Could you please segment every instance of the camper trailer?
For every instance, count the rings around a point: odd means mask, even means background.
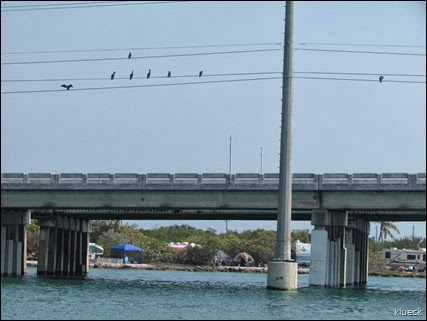
[[[296,246],[296,256],[295,258],[298,265],[305,266],[309,266],[310,264],[311,244],[309,243],[303,243],[298,240],[297,239],[295,244]]]
[[[383,249],[381,252],[381,257],[387,261],[388,266],[394,268],[398,268],[403,267],[403,269],[410,271],[426,271],[426,249],[424,248],[417,250],[411,250],[403,249],[391,248],[389,249]]]

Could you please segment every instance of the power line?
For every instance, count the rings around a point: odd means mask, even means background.
[[[151,50],[174,49],[181,49],[198,48],[221,47],[228,47],[251,46],[276,45],[283,45],[280,43],[247,43],[243,44],[223,44],[201,45],[174,46],[152,47],[126,48],[97,49],[87,49],[65,50],[39,51],[27,51],[5,52],[0,54],[34,54],[55,53],[66,53],[89,52],[96,52],[119,51],[126,51],[147,50]]]
[[[216,55],[223,54],[237,54],[242,53],[261,52],[278,51],[282,51],[282,49],[258,49],[254,50],[247,50],[233,51],[211,52],[200,53],[182,54],[156,55],[137,57],[133,57],[130,59],[138,59],[159,58],[177,57],[190,56]],[[124,60],[128,60],[128,57],[117,57],[115,58],[104,58],[82,59],[56,60],[36,61],[27,61],[11,62],[1,63],[1,65],[9,65],[32,64],[55,63],[78,62],[101,61]]]
[[[282,49],[256,49],[252,50],[225,51],[217,52],[194,53],[186,54],[179,54],[157,55],[136,57],[132,57],[132,59],[166,58],[174,57],[195,56],[211,55],[228,54],[250,53],[257,52],[261,52],[282,51]],[[80,62],[106,61],[119,60],[128,60],[128,57],[116,57],[114,58],[103,58],[81,59],[56,60],[34,61],[25,61],[11,62],[1,63],[1,65],[11,65],[32,64],[55,63]],[[297,48],[294,50],[315,51],[331,52],[348,53],[371,54],[405,55],[414,56],[424,56],[427,54],[413,53],[394,52],[360,51],[338,50],[318,49],[309,49]]]
[[[123,2],[131,2],[129,1],[87,1],[85,2],[82,1],[78,2],[61,3],[41,4],[35,4],[21,5],[15,6],[17,5],[8,6],[4,6],[0,7],[3,9],[16,8],[23,8],[30,7],[28,8],[37,7],[56,6],[64,6],[75,5],[98,4],[104,3]]]
[[[424,74],[406,74],[386,73],[370,73],[350,72],[333,72],[313,71],[297,71],[293,73],[310,74],[326,74],[347,75],[365,75],[370,76],[368,75],[376,76],[381,75],[385,76],[406,77],[426,77],[426,75]]]
[[[74,88],[70,91],[82,91],[94,90],[117,89],[135,88],[152,87],[176,86],[181,85],[195,85],[199,84],[220,83],[239,82],[248,81],[267,80],[278,79],[282,79],[282,77],[270,77],[266,78],[257,78],[243,79],[221,80],[214,81],[194,82],[179,83],[161,84],[140,85],[124,86],[101,87],[87,88]],[[8,94],[27,93],[31,93],[54,92],[61,92],[65,91],[60,89],[58,90],[41,90],[29,91],[1,92],[1,94]]]
[[[91,81],[106,80],[111,81],[110,75],[109,77],[87,78],[67,78],[45,79],[25,79],[1,80],[1,82],[33,82],[66,81]],[[211,74],[203,74],[203,78],[207,77],[230,76],[237,76],[258,75],[277,74],[281,74],[281,72],[248,72],[244,73],[233,73]],[[187,78],[191,77],[194,78],[199,78],[198,72],[197,74],[187,75],[175,75],[171,77],[165,76],[151,76],[150,79],[154,79]],[[129,80],[129,76],[125,77],[115,77],[114,80]],[[146,76],[139,77],[133,77],[132,80],[139,79],[146,79]]]
[[[424,56],[427,54],[415,53],[393,52],[388,52],[368,51],[361,51],[343,50],[323,49],[310,49],[300,48],[296,48],[293,50],[310,51],[317,51],[330,52],[349,53],[369,54],[379,54],[396,55],[400,55],[419,56]]]
[[[84,8],[105,7],[119,6],[134,5],[142,5],[163,4],[175,3],[186,2],[192,2],[190,1],[158,1],[154,2],[150,2],[138,3],[134,2],[130,3],[108,4],[103,4],[99,5],[95,4],[91,5],[87,5],[73,6],[65,7],[33,8],[24,8],[6,9],[5,11],[2,7],[1,10],[2,12],[21,11],[45,10],[62,9],[67,9]]]
[[[348,78],[335,78],[317,77],[310,77],[298,76],[292,78],[307,79],[327,80],[352,81],[359,81],[374,82],[378,82],[378,78],[377,80],[368,79]],[[427,82],[417,81],[411,81],[391,80],[382,80],[382,83],[388,82],[393,83],[415,83],[424,84]]]
[[[340,43],[310,42],[299,42],[293,44],[298,45],[303,45],[301,46],[310,45],[315,45],[336,46],[360,46],[381,47],[404,47],[411,48],[409,47],[418,48],[424,48],[427,46],[415,45],[406,45],[386,44],[374,44],[354,43]]]
[[[342,75],[347,75],[370,76],[378,76],[380,75],[394,77],[426,77],[426,75],[420,74],[407,74],[385,73],[366,73],[344,72],[335,72],[313,71],[295,71],[294,74],[319,74]],[[98,81],[105,80],[111,81],[109,74],[107,77],[87,78],[61,78],[39,79],[2,79],[1,82],[28,82],[71,81]],[[258,75],[279,74],[283,73],[279,71],[269,71],[267,72],[255,72],[233,73],[205,74],[202,76],[205,77],[237,76]],[[198,74],[192,74],[190,75],[175,75],[171,78],[179,78],[199,77]],[[163,79],[170,78],[166,76],[152,76],[149,78],[158,79]],[[125,77],[115,77],[115,80],[129,80],[129,76]],[[133,80],[138,79],[146,79],[146,76],[139,77],[133,77]]]
[[[88,88],[74,88],[70,91],[86,91],[95,90],[118,89],[143,88],[146,87],[164,87],[168,86],[191,85],[207,84],[218,83],[226,83],[235,82],[252,81],[265,80],[282,79],[282,77],[269,77],[265,78],[256,78],[242,79],[220,80],[215,81],[193,82],[178,83],[160,84],[139,85],[125,86],[96,87]],[[321,80],[351,81],[378,82],[378,80],[367,79],[345,78],[336,78],[314,77],[292,77],[302,79]],[[65,90],[58,89],[53,90],[44,90],[22,91],[11,91],[1,92],[1,94],[19,94],[34,93],[57,92],[62,92]],[[424,84],[427,82],[413,81],[384,80],[381,82],[386,83],[388,82],[393,83],[405,83],[420,84]]]
[[[151,50],[176,49],[203,48],[216,47],[228,47],[251,46],[261,46],[268,45],[279,46],[283,46],[283,43],[277,42],[262,42],[260,43],[245,43],[223,44],[194,45],[172,46],[143,47],[117,48],[86,49],[55,50],[37,51],[16,51],[6,52],[0,53],[5,55],[8,54],[37,54],[60,53],[96,52],[121,51]],[[424,48],[427,46],[413,45],[403,45],[381,44],[359,44],[337,43],[323,43],[319,42],[313,43],[306,42],[302,43],[295,43],[295,45],[308,45],[312,44],[319,45],[326,45],[359,46],[386,47],[403,47]]]

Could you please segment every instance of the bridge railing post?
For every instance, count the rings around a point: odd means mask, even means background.
[[[318,174],[317,176],[316,174],[318,186],[320,186],[324,184],[324,175],[322,174]]]
[[[59,174],[52,174],[51,177],[51,183],[53,187],[57,187],[59,184]]]
[[[417,174],[409,174],[408,177],[408,185],[413,186],[417,185]]]

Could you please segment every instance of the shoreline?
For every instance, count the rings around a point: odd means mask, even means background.
[[[267,267],[248,267],[226,266],[210,266],[190,265],[186,266],[182,265],[166,264],[160,263],[162,264],[135,264],[113,263],[90,263],[88,268],[101,269],[129,269],[152,270],[165,270],[188,271],[218,272],[232,272],[255,273],[267,273]],[[298,267],[298,274],[309,274],[309,268],[302,268]],[[37,267],[37,261],[27,261],[27,266]]]
[[[129,269],[152,270],[172,270],[179,271],[202,272],[226,272],[249,273],[267,273],[267,267],[248,267],[226,266],[192,266],[190,265],[186,266],[182,265],[166,264],[161,263],[159,264],[141,264],[105,263],[90,263],[88,268],[101,269]],[[395,277],[426,278],[426,274],[421,272],[388,272],[374,271],[368,273],[368,276]],[[298,274],[309,274],[309,268],[298,267]],[[27,266],[37,267],[37,261],[27,261]]]

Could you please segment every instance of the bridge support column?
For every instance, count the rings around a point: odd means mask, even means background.
[[[347,269],[347,276],[346,285],[363,285],[367,284],[368,276],[369,238],[369,222],[360,218],[351,218],[346,229],[346,247],[348,248]]]
[[[8,210],[1,210],[1,275],[26,275],[27,241],[27,225],[29,224],[31,216],[30,211]]]
[[[46,219],[39,219],[40,230],[39,253],[39,259],[37,269],[37,274],[42,275],[83,276],[89,272],[89,259],[88,255],[89,251],[89,244],[90,224],[88,220],[78,219],[60,216]]]
[[[346,212],[330,211],[314,211],[312,215],[312,224],[315,226],[311,234],[312,242],[310,264],[310,268],[309,285],[314,286],[343,287],[357,285],[366,285],[368,277],[368,266],[369,222],[359,217],[354,217],[348,218]]]
[[[309,285],[314,286],[345,287],[346,283],[347,255],[347,250],[345,246],[345,227],[347,224],[347,212],[339,211],[323,211],[313,211],[312,216],[312,223],[314,226],[311,236],[311,245]]]

